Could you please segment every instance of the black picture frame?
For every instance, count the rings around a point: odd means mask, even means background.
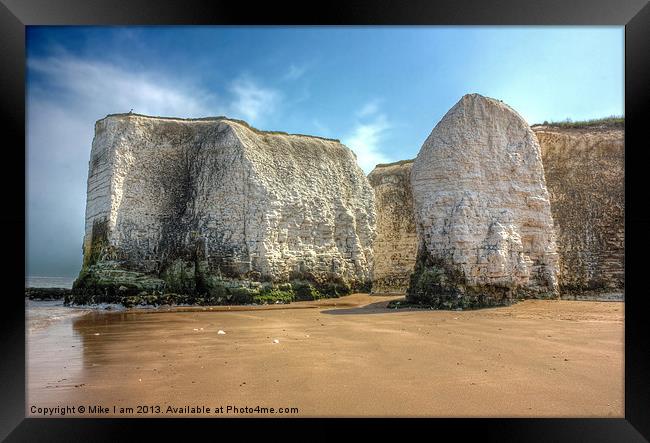
[[[13,141],[5,145],[1,177],[4,203],[0,216],[0,225],[4,240],[3,269],[5,290],[3,297],[4,316],[0,324],[4,351],[0,366],[0,437],[12,441],[124,441],[155,430],[169,437],[187,438],[195,432],[209,431],[214,440],[237,428],[241,439],[249,431],[260,426],[273,430],[298,429],[320,437],[340,438],[343,433],[338,423],[315,419],[247,420],[217,419],[49,419],[25,418],[25,306],[19,297],[19,274],[24,273],[24,247],[19,234],[25,232],[25,142],[25,25],[131,25],[218,24],[335,25],[625,25],[625,218],[626,286],[625,309],[625,419],[475,419],[361,420],[353,423],[369,424],[365,438],[377,433],[387,438],[391,432],[402,438],[414,430],[426,436],[452,435],[455,440],[469,438],[504,441],[563,441],[608,442],[647,441],[650,437],[650,352],[644,278],[645,268],[644,253],[649,250],[650,217],[646,210],[647,202],[643,155],[648,146],[643,137],[650,103],[650,6],[646,0],[541,0],[525,2],[514,0],[484,2],[467,0],[445,1],[358,1],[291,4],[283,5],[272,2],[256,4],[198,0],[171,1],[119,0],[0,0],[0,80],[3,135]]]

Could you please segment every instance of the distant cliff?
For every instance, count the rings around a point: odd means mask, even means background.
[[[377,217],[377,235],[374,245],[374,261],[372,293],[404,293],[408,287],[410,276],[414,267],[417,248],[417,238],[415,230],[415,222],[413,210],[413,199],[410,183],[412,160],[407,160],[389,164],[380,164],[367,176],[375,192],[375,202]]]
[[[224,118],[192,119],[157,118],[133,114],[109,115],[97,122],[89,165],[83,268],[72,290],[86,301],[113,300],[121,294],[142,291],[155,293],[172,292],[222,296],[233,295],[226,289],[235,286],[250,288],[300,281],[320,287],[334,287],[334,292],[367,287],[370,283],[375,220],[373,192],[352,151],[336,140],[315,137],[258,131],[243,122]]]
[[[547,185],[551,198],[551,205],[560,257],[558,278],[562,294],[609,291],[620,292],[624,289],[624,130],[621,123],[609,123],[578,125],[537,125],[532,128],[540,143]]]

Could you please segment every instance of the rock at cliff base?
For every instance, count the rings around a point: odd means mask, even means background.
[[[56,300],[63,299],[70,294],[71,290],[67,288],[40,288],[26,287],[25,290],[25,297],[31,300]]]
[[[505,304],[520,296],[557,297],[557,256],[553,223],[538,142],[527,123],[512,109],[500,101],[474,94],[463,97],[441,120],[424,143],[412,167],[411,178],[418,243],[418,258],[407,294],[408,301],[443,308],[465,308]]]

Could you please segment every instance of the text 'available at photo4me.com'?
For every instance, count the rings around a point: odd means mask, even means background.
[[[101,405],[96,404],[92,405],[61,405],[54,407],[40,407],[32,404],[28,410],[33,417],[94,416],[130,416],[134,415],[145,416],[149,415],[164,416],[193,416],[226,415],[232,416],[241,415],[249,416],[256,415],[295,415],[300,413],[299,408],[283,406],[279,407],[271,407],[256,405],[215,405],[211,406],[203,405],[139,405],[131,406]]]

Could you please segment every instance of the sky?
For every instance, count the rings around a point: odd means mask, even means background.
[[[109,114],[131,111],[149,115],[184,117],[226,116],[243,120],[260,129],[317,135],[340,140],[357,154],[359,166],[368,174],[376,164],[414,158],[434,126],[465,93],[477,93],[505,101],[531,124],[569,119],[579,120],[624,114],[624,27],[217,27],[28,27],[26,33],[27,66],[26,209],[26,276],[75,276],[81,267],[88,166],[95,122]]]

